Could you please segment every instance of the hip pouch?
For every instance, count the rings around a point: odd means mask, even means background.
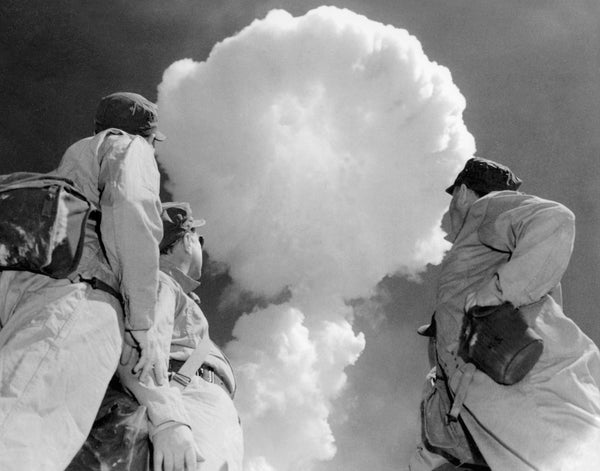
[[[57,278],[66,278],[77,268],[82,252],[85,227],[93,207],[84,195],[79,191],[71,180],[47,174],[19,172],[0,176],[0,270],[24,270],[42,274]]]
[[[485,462],[474,441],[460,417],[455,419],[450,416],[453,398],[444,378],[439,376],[441,369],[437,366],[438,373],[434,376],[430,375],[424,391],[424,395],[421,405],[422,439],[425,446],[429,451],[440,455],[456,466],[468,464],[474,466],[479,465],[484,466],[479,469],[488,469]]]
[[[533,368],[543,351],[543,341],[528,325],[520,310],[510,303],[506,302],[497,306],[475,306],[466,313],[460,345],[459,354],[466,362],[470,362],[496,382],[505,385],[512,385],[523,379],[528,372]]]

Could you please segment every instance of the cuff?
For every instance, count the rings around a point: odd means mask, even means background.
[[[498,275],[496,274],[493,278],[486,283],[479,289],[475,293],[474,304],[478,306],[493,306],[502,304],[506,300],[504,299]]]
[[[164,430],[166,430],[172,428],[176,426],[183,425],[191,429],[191,427],[189,424],[172,420],[170,420],[150,429],[149,434],[150,441],[151,440],[153,440],[154,436],[158,433]]]

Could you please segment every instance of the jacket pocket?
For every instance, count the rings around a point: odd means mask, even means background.
[[[467,430],[461,419],[453,419],[448,416],[452,406],[452,398],[444,379],[440,377],[430,377],[425,388],[421,411],[424,443],[428,449],[445,457],[452,463],[464,463],[485,465],[485,461]]]

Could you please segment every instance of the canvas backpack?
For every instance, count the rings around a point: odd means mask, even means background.
[[[50,276],[56,278],[67,278],[77,267],[82,253],[85,227],[88,219],[94,210],[93,206],[70,179],[48,174],[22,172],[0,175],[0,270],[25,270]]]

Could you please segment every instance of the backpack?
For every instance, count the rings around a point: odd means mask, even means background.
[[[127,392],[119,380],[116,374],[109,384],[103,400],[97,414],[92,428],[85,442],[65,471],[146,471],[149,467],[149,452],[150,446],[149,431],[146,407],[139,404],[136,399]]]
[[[67,278],[77,267],[82,253],[85,228],[88,219],[94,209],[92,205],[71,180],[54,175],[25,172],[19,172],[0,176],[0,270],[25,270],[50,276],[54,278]]]

